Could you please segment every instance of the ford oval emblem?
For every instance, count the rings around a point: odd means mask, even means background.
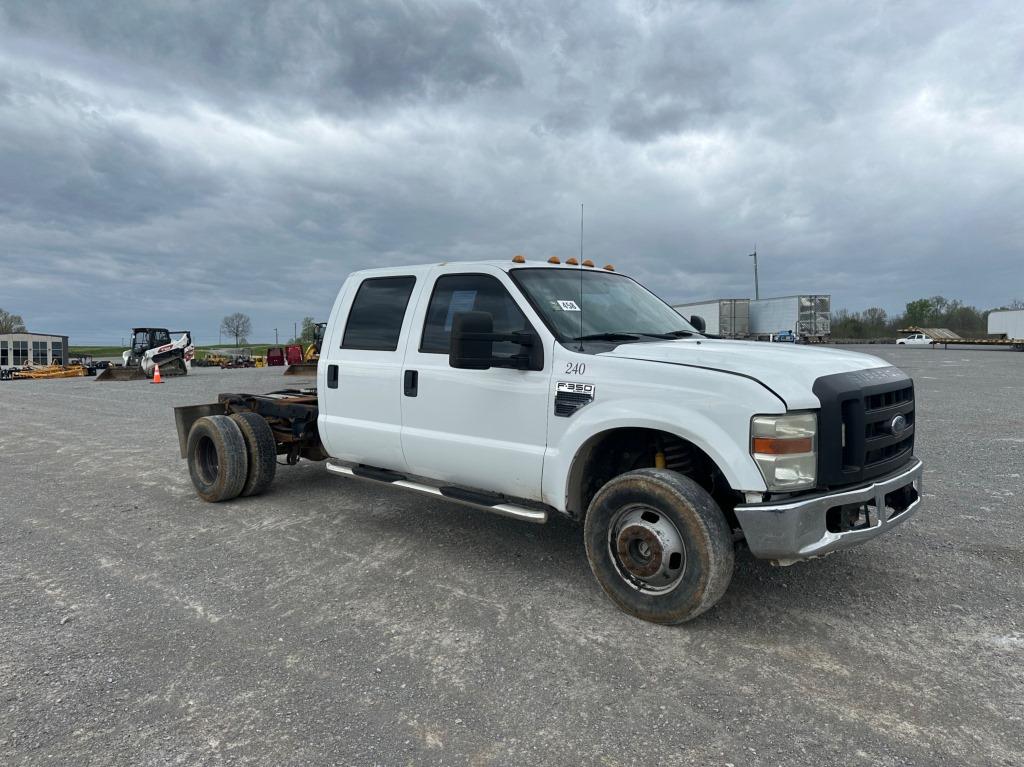
[[[890,432],[894,435],[898,435],[905,431],[908,425],[907,421],[904,415],[901,414],[894,416],[889,425]]]

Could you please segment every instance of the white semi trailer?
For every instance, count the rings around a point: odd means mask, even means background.
[[[993,311],[988,315],[988,334],[1002,337],[1008,339],[1024,339],[1024,309],[1013,310]]]
[[[734,339],[748,338],[749,332],[749,323],[750,299],[741,298],[739,299],[724,299],[673,305],[674,309],[687,320],[693,316],[699,316],[704,320],[706,333],[718,337]]]
[[[796,295],[774,298],[750,300],[749,316],[750,334],[754,337],[765,340],[781,333],[792,332],[796,341],[809,343],[816,342],[827,342],[831,335],[830,295]]]

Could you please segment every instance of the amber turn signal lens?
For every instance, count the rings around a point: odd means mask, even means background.
[[[813,442],[810,437],[790,439],[784,439],[761,437],[753,437],[752,452],[763,455],[787,455],[813,452]]]

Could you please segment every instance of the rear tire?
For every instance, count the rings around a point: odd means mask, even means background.
[[[224,414],[199,418],[190,429],[187,444],[187,460],[192,481],[198,495],[205,501],[213,503],[232,499],[241,494],[247,479],[247,452],[244,438],[237,423]]]
[[[247,456],[247,477],[240,495],[244,497],[254,496],[263,492],[272,482],[275,476],[277,463],[277,454],[276,441],[272,431],[265,419],[254,412],[234,413],[230,417],[238,426],[245,441]]]
[[[586,516],[584,535],[588,559],[595,576],[606,593],[620,609],[643,620],[663,624],[677,624],[693,619],[713,606],[727,590],[734,567],[734,549],[731,531],[723,513],[708,493],[690,478],[669,470],[645,468],[619,475],[603,486],[591,503]]]

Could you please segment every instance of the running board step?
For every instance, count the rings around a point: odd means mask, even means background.
[[[540,524],[547,523],[548,511],[542,508],[531,508],[511,503],[500,497],[456,487],[445,486],[439,487],[410,480],[400,473],[387,470],[361,466],[350,466],[329,462],[325,465],[329,472],[341,475],[376,481],[412,490],[427,495],[434,496],[508,517]]]

